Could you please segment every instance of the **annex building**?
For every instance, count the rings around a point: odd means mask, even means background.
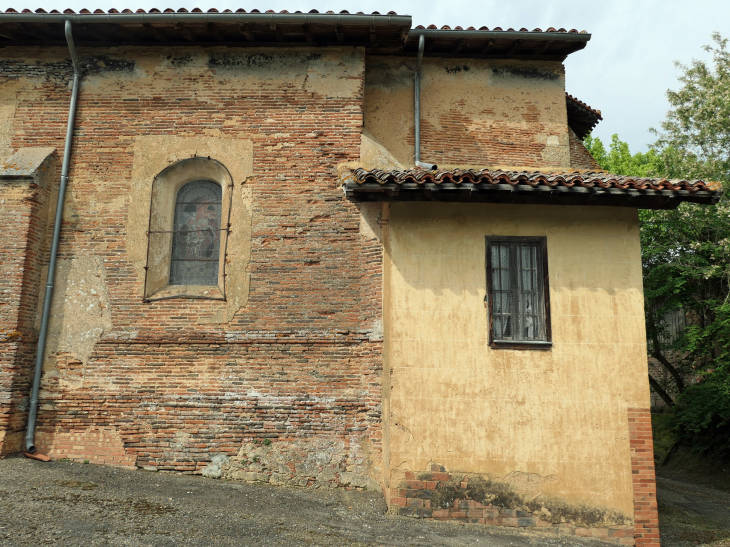
[[[563,59],[585,47],[591,35],[563,29],[414,28],[408,15],[172,10],[49,13],[7,10],[0,19],[0,455],[24,451],[107,464],[308,487],[382,488],[392,511],[403,515],[532,528],[603,538],[618,544],[658,545],[638,222],[639,208],[673,208],[683,201],[715,203],[718,189],[701,181],[633,179],[602,172],[580,141],[600,119],[600,113],[566,93]]]

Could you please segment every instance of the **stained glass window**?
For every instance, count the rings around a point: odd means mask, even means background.
[[[549,322],[545,301],[547,288],[545,284],[544,241],[540,238],[509,238],[501,239],[493,238],[488,241],[488,274],[492,337],[495,342],[528,342],[549,341]]]
[[[170,276],[170,285],[218,285],[218,279],[221,230],[222,190],[220,185],[210,181],[201,180],[187,183],[178,192],[175,205]]]

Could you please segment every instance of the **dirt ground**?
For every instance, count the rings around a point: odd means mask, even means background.
[[[662,473],[657,479],[657,492],[662,540],[662,547],[693,547],[697,546],[730,547],[730,492],[704,485],[693,477],[676,473]]]
[[[60,461],[45,463],[22,458],[0,459],[0,545],[5,547],[46,545],[79,547],[102,546],[166,547],[171,546],[284,546],[288,547],[311,546],[487,546],[491,547],[554,546],[606,546],[598,540],[517,531],[513,529],[420,520],[385,515],[386,508],[381,493],[334,490],[297,489],[217,481],[198,476],[155,473]]]
[[[418,520],[388,515],[381,493],[334,490],[297,489],[217,481],[198,476],[155,473],[60,461],[43,463],[23,458],[0,459],[0,545],[7,547],[38,545],[163,547],[172,546],[338,546],[486,546],[490,547],[555,546],[607,546],[601,541],[503,528]],[[663,547],[730,547],[730,494],[721,475],[714,479],[665,469],[658,478],[658,496]]]

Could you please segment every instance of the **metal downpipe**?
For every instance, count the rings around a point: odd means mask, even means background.
[[[433,170],[438,169],[435,164],[421,162],[420,151],[420,120],[421,116],[420,109],[420,94],[421,72],[421,66],[425,44],[425,39],[422,33],[419,38],[417,61],[414,77],[415,123],[415,165],[426,169]]]
[[[70,21],[65,20],[65,34],[73,64],[73,79],[71,97],[58,196],[47,279],[36,357],[26,433],[26,451],[32,455],[36,450],[34,440],[35,426],[37,415],[39,393],[53,292],[58,248],[62,223],[62,219],[73,138],[73,134],[80,77],[79,62],[72,35],[72,26]]]

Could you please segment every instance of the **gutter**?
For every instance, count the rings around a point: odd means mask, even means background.
[[[65,34],[73,64],[74,71],[67,127],[56,212],[54,222],[54,227],[42,316],[37,349],[26,433],[26,449],[28,454],[33,455],[36,451],[34,437],[38,405],[38,401],[42,372],[54,286],[58,248],[62,224],[62,219],[73,138],[73,134],[80,78],[79,62],[72,35],[72,26],[70,21],[65,19]]]
[[[412,29],[409,33],[409,39],[423,36],[430,39],[452,39],[499,40],[509,40],[538,41],[543,42],[547,41],[576,42],[588,42],[591,38],[591,33],[573,32],[536,32],[514,31],[492,31],[470,30],[450,30],[428,29]]]
[[[151,23],[221,23],[302,24],[394,26],[411,28],[412,16],[384,15],[315,14],[300,14],[232,13],[150,13],[128,14],[49,14],[27,13],[0,13],[0,22],[27,23],[56,23],[67,22],[79,24],[101,23],[108,24]]]
[[[414,77],[414,89],[415,119],[415,166],[431,170],[437,169],[437,165],[434,164],[421,162],[420,149],[420,94],[421,72],[421,67],[425,44],[425,39],[423,35],[419,35],[419,40],[418,53],[416,67]]]

